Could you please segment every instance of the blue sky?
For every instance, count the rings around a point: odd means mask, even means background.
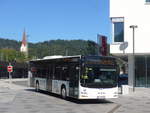
[[[29,36],[28,38],[29,42],[40,42],[48,40],[62,39],[69,40],[76,39],[91,40],[96,41],[97,39],[97,35],[98,33],[104,35],[105,35],[110,38],[110,31],[109,8],[109,0],[0,0],[0,37],[5,38],[21,41],[19,40],[22,40],[22,36],[24,28],[25,28],[27,33]]]

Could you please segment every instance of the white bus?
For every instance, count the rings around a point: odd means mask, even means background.
[[[116,61],[116,59],[112,57],[96,56],[85,56],[79,55],[77,56],[56,56],[46,57],[42,59],[33,60],[29,62],[30,81],[31,87],[35,87],[36,91],[43,90],[58,94],[62,96],[62,98],[71,97],[79,99],[99,99],[116,98],[118,97],[118,93],[117,80],[119,72],[118,71],[118,67]]]

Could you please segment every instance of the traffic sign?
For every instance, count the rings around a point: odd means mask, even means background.
[[[9,65],[8,67],[7,65],[7,71],[9,72],[13,72],[13,66]]]
[[[128,46],[128,42],[122,42],[124,43],[120,44],[120,50],[122,50],[122,51],[126,49]]]

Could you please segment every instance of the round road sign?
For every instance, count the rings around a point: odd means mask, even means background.
[[[7,71],[9,72],[13,72],[13,66],[9,65],[8,67],[7,65]]]

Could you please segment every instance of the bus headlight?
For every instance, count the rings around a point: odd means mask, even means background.
[[[114,92],[114,94],[118,94],[118,92]]]
[[[85,92],[81,92],[81,94],[83,94],[87,95],[89,93]]]
[[[81,93],[81,97],[88,97],[88,93],[86,91],[82,91]]]

